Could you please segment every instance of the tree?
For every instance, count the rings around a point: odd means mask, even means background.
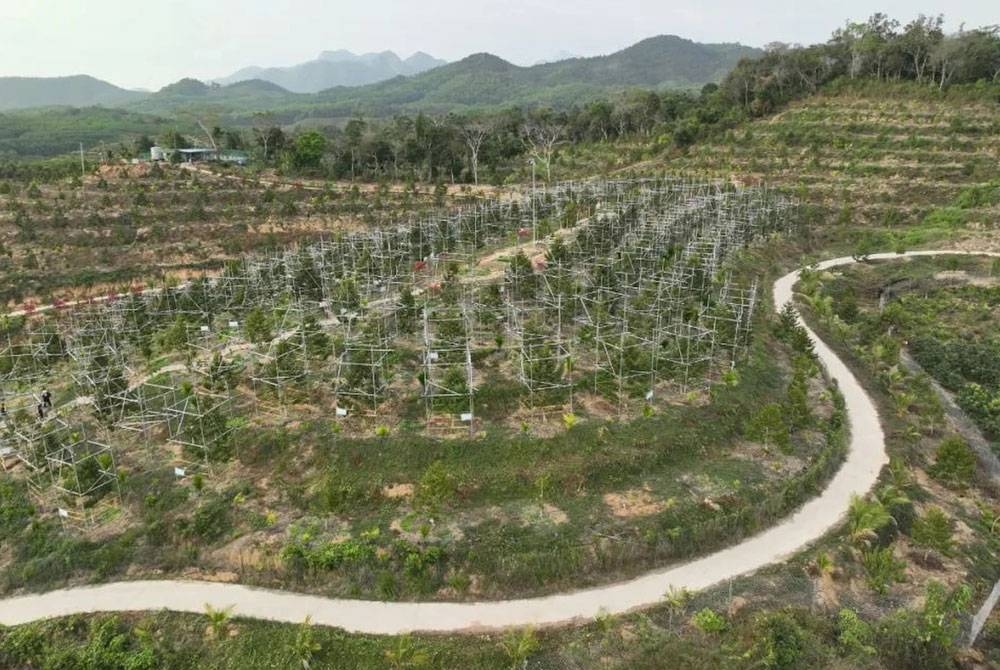
[[[908,59],[913,75],[917,82],[922,82],[931,60],[931,54],[943,37],[943,16],[927,17],[921,13],[917,18],[906,25],[900,38],[902,50]]]
[[[357,157],[368,125],[362,118],[356,118],[348,121],[345,127],[344,132],[345,138],[350,156],[350,165],[351,179],[354,180],[356,175],[356,171]]]
[[[293,158],[294,166],[300,169],[315,169],[319,167],[326,150],[327,141],[323,135],[316,131],[308,131],[296,137]]]
[[[482,121],[463,123],[460,131],[463,139],[470,153],[470,161],[472,169],[474,182],[477,186],[479,182],[478,170],[480,150],[484,143],[490,136],[493,131],[492,124]]]
[[[253,114],[254,134],[257,144],[262,147],[264,161],[268,160],[282,150],[286,142],[285,134],[280,127],[276,125],[273,114],[269,112],[261,112]]]
[[[566,129],[565,123],[557,119],[552,111],[548,110],[537,114],[522,126],[522,140],[530,156],[545,165],[546,171],[546,181],[551,181],[551,167],[552,159],[557,147],[563,140]]]
[[[249,341],[256,344],[270,341],[273,337],[272,332],[272,319],[259,307],[252,310],[248,313],[244,324],[246,335]]]

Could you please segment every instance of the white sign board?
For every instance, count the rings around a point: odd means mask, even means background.
[[[473,419],[473,414],[471,413],[462,413],[460,416],[462,422],[471,422]]]
[[[209,326],[205,325],[201,325],[203,326],[200,326],[200,331],[203,332],[209,332]]]
[[[337,407],[335,411],[336,412],[336,416],[341,417],[347,416],[348,412],[346,408],[341,408]]]
[[[239,327],[239,325],[238,321],[229,321],[228,324],[229,328],[231,328],[235,329]]]
[[[186,476],[186,471],[184,468],[176,467],[174,469],[174,473],[176,477],[182,477]]]
[[[69,518],[69,512],[63,508],[59,508],[58,513],[59,517],[64,518]]]

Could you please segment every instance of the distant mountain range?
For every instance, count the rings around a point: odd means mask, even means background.
[[[0,77],[0,111],[35,107],[56,106],[67,106],[82,107],[98,105],[112,106],[143,98],[147,95],[141,92],[127,90],[87,75],[47,78],[9,77]]]
[[[760,56],[761,50],[735,44],[700,44],[673,35],[649,38],[623,50],[606,56],[574,58],[522,68],[488,53],[473,54],[462,60],[407,78],[398,78],[363,87],[330,89],[315,95],[335,117],[356,114],[382,115],[404,111],[455,111],[515,104],[565,106],[632,88],[673,89],[696,89],[707,83],[720,81],[741,58]]]
[[[256,78],[224,84],[185,78],[153,93],[126,90],[87,76],[44,79],[0,78],[0,156],[53,155],[71,150],[81,141],[89,145],[181,128],[197,130],[197,120],[224,126],[246,126],[255,123],[260,112],[268,113],[267,123],[286,125],[336,125],[358,114],[371,118],[399,114],[468,112],[494,110],[508,106],[568,108],[601,97],[614,97],[630,89],[697,90],[707,83],[721,81],[741,58],[761,56],[761,50],[736,44],[702,44],[670,35],[651,38],[608,56],[573,58],[521,68],[489,53],[474,54],[456,62],[432,67],[438,60],[419,54],[398,63],[387,53],[356,56],[347,52],[325,52],[316,62],[350,66],[383,64],[428,69],[413,75],[398,74],[389,79],[361,86],[336,86],[313,93],[296,93],[274,82]]]
[[[411,76],[444,65],[446,61],[435,58],[423,52],[418,52],[403,60],[392,51],[357,55],[347,50],[323,51],[315,60],[288,67],[250,67],[242,69],[227,77],[219,78],[215,82],[224,85],[255,79],[267,81],[295,93],[313,93],[339,86],[358,86],[380,82],[398,76]]]
[[[607,56],[568,59],[523,68],[484,52],[410,76],[401,75],[365,86],[337,86],[311,94],[292,93],[269,81],[253,79],[223,86],[184,79],[151,95],[123,105],[130,110],[163,115],[201,109],[227,116],[230,123],[246,123],[255,112],[270,111],[277,122],[291,124],[307,118],[333,120],[359,115],[375,117],[422,111],[439,113],[472,111],[511,105],[563,107],[634,88],[661,89],[697,89],[709,82],[719,82],[741,58],[760,56],[761,50],[736,44],[702,44],[670,35],[650,38]],[[339,52],[327,56],[337,58]]]

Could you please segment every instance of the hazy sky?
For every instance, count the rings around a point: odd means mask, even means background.
[[[758,47],[773,41],[810,43],[823,41],[847,19],[860,20],[879,10],[905,22],[919,13],[946,13],[949,29],[1000,23],[1000,3],[996,0],[952,0],[946,3],[923,0],[884,0],[877,6],[858,0],[823,2],[804,0],[599,0],[33,0],[0,0],[0,75],[47,76],[87,73],[126,87],[158,88],[187,75],[203,79],[224,76],[246,65],[289,65],[314,58],[320,51],[343,48],[358,52],[390,49],[405,56],[419,49],[450,61],[478,51],[488,51],[520,64],[530,64],[564,51],[584,56],[610,53],[648,36],[670,33],[705,42],[737,41]]]

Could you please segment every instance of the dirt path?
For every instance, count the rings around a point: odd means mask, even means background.
[[[11,625],[86,612],[134,611],[163,609],[203,614],[207,603],[216,608],[232,607],[234,615],[299,624],[309,616],[315,624],[339,627],[350,632],[373,634],[399,634],[413,631],[440,632],[475,632],[523,626],[544,626],[588,622],[601,613],[618,614],[652,606],[671,588],[703,589],[789,558],[840,525],[853,496],[868,494],[888,460],[877,407],[844,362],[807,327],[819,360],[843,393],[851,429],[850,446],[846,460],[822,493],[777,525],[731,547],[681,565],[657,570],[629,581],[544,597],[491,602],[463,603],[426,602],[410,603],[335,599],[228,584],[172,580],[124,582],[59,590],[43,594],[17,597],[0,601],[0,624]],[[774,302],[779,310],[792,300],[793,288],[800,276],[797,270],[774,282]],[[870,259],[889,259],[921,255],[950,255],[949,251],[926,251],[903,254],[876,254]],[[847,256],[818,264],[821,270],[855,263]]]

